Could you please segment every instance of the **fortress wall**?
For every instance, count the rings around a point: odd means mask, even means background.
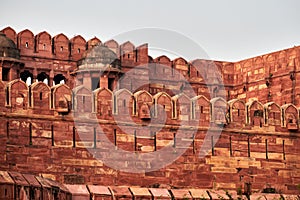
[[[206,157],[201,158],[199,155],[207,130],[198,131],[194,138],[189,136],[181,138],[177,138],[174,146],[174,129],[164,128],[156,135],[155,141],[149,132],[141,132],[139,128],[130,126],[130,130],[136,130],[136,134],[122,131],[118,126],[101,124],[101,131],[97,124],[83,123],[73,132],[74,122],[67,120],[50,119],[2,118],[1,122],[9,122],[9,137],[6,128],[1,124],[1,142],[4,153],[1,157],[1,170],[19,171],[23,173],[42,174],[47,177],[51,177],[61,182],[76,184],[127,185],[149,187],[155,184],[170,185],[174,187],[186,187],[224,189],[231,189],[244,188],[246,184],[251,184],[252,191],[258,191],[269,186],[288,193],[297,192],[297,186],[299,179],[298,155],[299,149],[299,138],[296,133],[291,138],[291,134],[267,133],[256,131],[236,131],[225,128],[216,144],[213,148],[208,146],[209,151]],[[179,142],[181,139],[185,141],[190,140],[191,144],[187,150],[172,163],[159,170],[137,174],[121,172],[109,167],[101,161],[97,161],[91,153],[95,149],[108,160],[113,158],[111,151],[111,145],[118,149],[122,149],[132,152],[146,152],[160,151],[162,147],[169,145],[173,148],[169,155],[178,154],[182,147]],[[165,152],[164,156],[153,162],[135,162],[123,156],[124,164],[123,169],[137,169],[142,165],[154,166],[158,162],[163,162],[168,156]],[[110,142],[105,142],[103,133],[107,136]],[[96,126],[96,140],[95,142],[93,131]],[[93,143],[96,142],[96,148]]]

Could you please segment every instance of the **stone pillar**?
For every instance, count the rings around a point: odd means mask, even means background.
[[[36,68],[35,67],[33,71],[32,84],[36,82],[38,73]]]
[[[92,80],[90,74],[91,73],[86,73],[84,74],[83,75],[83,85],[87,88],[91,90],[92,88]]]
[[[51,88],[54,84],[53,83],[54,74],[54,71],[52,70],[51,69],[49,76],[49,80],[48,84]]]
[[[108,88],[108,79],[107,75],[103,75],[102,77],[101,75],[99,82],[100,84],[100,88]]]

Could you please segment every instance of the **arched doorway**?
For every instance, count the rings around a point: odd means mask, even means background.
[[[27,85],[31,85],[33,81],[33,74],[27,70],[26,70],[20,73],[20,79],[26,83]]]
[[[41,72],[41,73],[37,75],[37,78],[38,82],[42,82],[48,85],[49,85],[49,77],[45,72]]]
[[[55,75],[53,79],[54,85],[61,84],[65,84],[66,79],[62,74],[59,74]]]

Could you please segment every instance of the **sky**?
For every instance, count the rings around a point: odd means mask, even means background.
[[[50,1],[36,1],[30,0],[22,1],[12,0],[1,2],[0,21],[0,29],[10,26],[18,32],[28,28],[35,34],[45,30],[53,36],[62,32],[70,38],[79,34],[87,40],[96,36],[103,42],[113,38],[121,43],[130,40],[137,46],[143,43],[155,44],[150,52],[151,55],[166,54],[176,48],[175,54],[182,55],[179,49],[187,49],[188,59],[199,58],[203,57],[199,49],[190,47],[196,44],[213,60],[236,61],[300,45],[300,0],[253,0],[249,1],[235,0],[189,0],[185,1],[157,0],[147,1],[143,0],[79,1],[54,0]],[[163,48],[163,52],[155,51],[155,48]],[[161,46],[163,40],[169,40],[165,45]],[[165,30],[163,34],[153,30]]]

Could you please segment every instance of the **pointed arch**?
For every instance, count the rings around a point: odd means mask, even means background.
[[[203,95],[199,95],[197,96],[196,96],[191,99],[192,105],[192,119],[198,120],[200,124],[198,125],[203,126],[208,126],[210,122],[211,108],[209,99],[208,99]]]
[[[226,100],[221,97],[217,97],[210,100],[211,106],[211,121],[212,121],[217,124],[227,124],[228,120],[228,105]]]
[[[24,53],[29,53],[27,52],[33,53],[35,45],[34,36],[34,35],[30,30],[26,29],[17,34],[18,41],[17,44],[19,49]]]
[[[133,113],[134,115],[133,110],[133,106],[135,99],[134,101],[133,95],[130,91],[125,88],[118,90],[115,92],[114,93],[113,103],[114,107],[114,114],[123,115],[121,114],[128,115],[129,109],[132,115]]]
[[[30,95],[31,107],[33,108],[42,114],[44,114],[44,111],[49,111],[50,107],[51,99],[51,88],[46,84],[42,82],[36,82],[29,86],[30,90]]]
[[[69,40],[67,36],[62,33],[59,34],[53,37],[53,53],[57,56],[67,59],[67,58],[69,55],[70,50],[69,47]]]
[[[133,43],[129,41],[126,41],[126,42],[120,45],[120,46],[122,53],[126,53],[134,51],[135,47]]]
[[[74,101],[73,103],[74,107],[74,111],[75,111],[82,114],[90,114],[92,111],[93,104],[92,97],[92,91],[83,85],[81,85],[74,88],[73,89],[73,97]]]
[[[229,101],[228,102],[230,113],[230,122],[234,123],[238,125],[243,126],[246,124],[246,105],[244,101],[240,99],[233,99]]]
[[[6,104],[7,106],[11,106],[14,109],[21,109],[26,110],[28,106],[28,92],[29,90],[27,84],[21,80],[17,79],[16,80],[10,81],[7,85],[7,100]]]
[[[96,46],[102,44],[101,40],[96,37],[93,38],[87,41],[87,49],[91,49]]]
[[[135,93],[134,92],[135,103],[134,107],[133,107],[135,115],[137,115],[142,119],[150,119],[151,117],[150,108],[153,104],[153,98],[151,94],[147,91],[145,90],[141,90]]]
[[[74,60],[78,60],[81,59],[81,58],[83,54],[86,50],[86,41],[81,35],[78,35],[74,36],[74,37],[70,39],[71,51],[71,56],[72,56]]]
[[[262,127],[265,122],[265,116],[264,107],[262,103],[257,100],[253,100],[247,103],[246,102],[247,118],[247,123],[251,125],[256,126]]]
[[[113,95],[112,91],[107,88],[102,87],[102,88],[95,89],[93,93],[94,95],[94,112],[96,112],[100,119],[101,118],[108,118],[112,116],[113,104]]]
[[[51,88],[51,107],[59,112],[61,111],[64,112],[68,112],[71,110],[72,106],[72,90],[65,84],[58,84],[52,87]]]
[[[173,107],[173,118],[178,118],[181,120],[187,121],[190,120],[191,116],[191,100],[186,94],[182,93],[179,94],[172,97]]]
[[[14,41],[15,45],[17,43],[17,39],[16,41],[17,36],[16,31],[9,26],[5,28],[0,31],[3,32],[6,36],[7,37]]]
[[[287,127],[290,130],[298,130],[299,116],[299,111],[295,105],[291,104],[286,104],[281,106],[282,115],[283,127]]]
[[[153,96],[155,108],[154,115],[156,117],[161,114],[163,113],[161,112],[165,112],[167,113],[167,117],[170,119],[172,118],[172,114],[173,106],[174,106],[170,95],[165,92],[159,92]],[[159,103],[163,108],[159,107],[158,106]]]
[[[177,58],[173,60],[172,61],[173,64],[184,65],[188,64],[188,63],[184,58],[180,57]]]
[[[52,48],[51,40],[51,36],[48,32],[44,31],[42,32],[41,32],[35,36],[36,50],[38,52],[42,51],[46,51],[50,53]]]
[[[279,105],[277,103],[273,102],[269,102],[265,104],[264,103],[265,117],[265,124],[269,125],[280,126],[282,122],[281,121],[281,109]]]
[[[155,62],[163,64],[171,64],[172,63],[170,58],[165,55],[162,55],[154,59]]]

